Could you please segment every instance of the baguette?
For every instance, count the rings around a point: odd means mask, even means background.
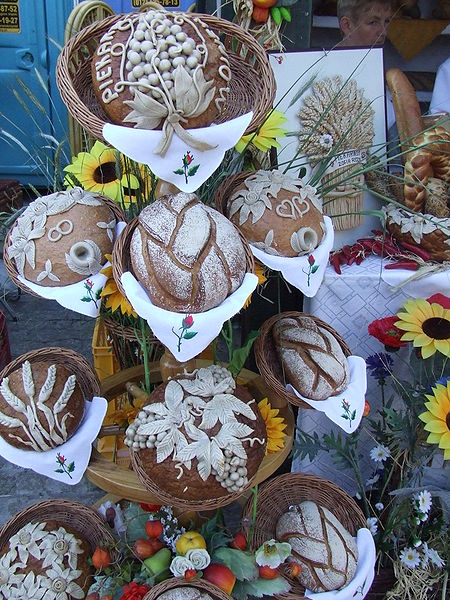
[[[408,158],[408,154],[414,147],[413,139],[424,129],[424,125],[416,92],[403,71],[397,68],[392,68],[387,70],[386,75],[386,83],[391,93],[397,125],[402,152],[404,153],[404,161],[406,162]]]

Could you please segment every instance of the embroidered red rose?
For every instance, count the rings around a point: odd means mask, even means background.
[[[141,600],[144,596],[150,589],[150,587],[146,585],[140,585],[133,581],[128,584],[124,586],[122,595],[120,596],[119,600]]]
[[[308,257],[308,261],[311,266],[315,264],[315,259],[313,255],[309,255]]]
[[[183,320],[183,327],[188,328],[189,328],[194,324],[194,320],[192,315],[187,315]]]
[[[388,348],[393,349],[397,349],[407,345],[407,342],[401,341],[401,338],[405,333],[395,326],[395,322],[398,320],[398,316],[393,316],[375,320],[369,324],[368,329],[369,334],[377,339]]]

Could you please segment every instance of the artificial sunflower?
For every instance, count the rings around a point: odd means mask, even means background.
[[[134,310],[129,301],[123,296],[119,290],[116,282],[113,277],[112,268],[111,265],[101,270],[101,273],[107,277],[107,280],[101,294],[101,298],[104,298],[105,308],[110,308],[113,313],[120,308],[121,314],[137,318],[137,314]],[[106,254],[107,261],[111,262],[111,255]]]
[[[287,130],[281,127],[288,120],[281,111],[276,110],[272,110],[268,115],[265,120],[256,133],[252,133],[241,137],[235,147],[238,152],[242,153],[249,143],[251,143],[258,149],[264,152],[268,152],[271,147],[280,147],[280,145],[275,138],[286,136]]]
[[[438,444],[439,448],[444,450],[444,460],[450,460],[450,378],[444,384],[436,383],[432,390],[433,394],[430,395],[426,394],[426,398],[430,401],[425,403],[426,411],[417,417],[426,424],[424,430],[430,432],[426,442],[433,444]]]
[[[260,264],[260,263],[255,261],[254,272],[254,273],[258,278],[258,286],[262,285],[267,281],[267,277],[265,275],[265,267]],[[243,306],[244,309],[248,307],[249,306],[251,302],[252,294],[250,294],[245,303]]]
[[[287,435],[284,431],[288,425],[283,417],[278,417],[279,409],[273,409],[270,404],[267,398],[263,398],[258,404],[259,409],[265,423],[267,432],[267,444],[266,453],[274,453],[284,448],[284,439]]]
[[[398,328],[407,332],[401,338],[402,341],[412,341],[414,347],[419,347],[423,358],[425,359],[435,354],[436,350],[440,352],[445,356],[450,358],[450,310],[437,303],[430,303],[426,300],[420,298],[408,300],[403,307],[404,312],[400,312],[396,315],[400,320],[395,323]]]
[[[96,141],[90,152],[81,152],[72,159],[72,163],[63,169],[67,174],[63,182],[68,189],[78,184],[85,190],[104,195],[119,203],[123,203],[128,208],[142,182],[130,169],[125,167],[125,161],[122,154],[98,141]],[[138,168],[141,179],[145,174],[141,165]]]

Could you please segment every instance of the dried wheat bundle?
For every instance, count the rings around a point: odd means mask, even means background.
[[[312,93],[305,98],[303,107],[298,115],[302,128],[299,134],[301,153],[307,155],[312,165],[327,157],[331,157],[351,149],[367,149],[371,146],[374,135],[374,127],[373,123],[374,111],[369,100],[364,97],[364,89],[358,89],[356,80],[352,79],[343,82],[342,76],[336,75],[331,78],[327,77],[315,83],[312,87]]]
[[[258,24],[252,21],[252,17],[254,6],[252,0],[233,0],[233,7],[235,14],[234,22],[250,33],[266,50],[279,51],[283,51],[284,49],[280,36],[281,23],[275,23],[270,13],[265,23]]]

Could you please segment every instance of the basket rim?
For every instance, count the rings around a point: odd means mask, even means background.
[[[274,371],[273,366],[273,362],[268,355],[269,351],[277,356],[272,338],[272,332],[273,328],[281,319],[302,316],[310,317],[315,323],[330,332],[338,341],[346,357],[351,356],[351,351],[347,344],[340,334],[330,325],[318,317],[314,315],[300,311],[286,311],[274,315],[265,321],[260,328],[260,334],[256,340],[254,348],[255,354],[255,360],[259,371],[264,381],[267,385],[276,395],[280,396],[288,402],[298,407],[313,410],[311,406],[286,389],[286,383],[282,382]],[[282,362],[277,358],[279,365]]]
[[[156,585],[146,593],[142,600],[157,600],[161,595],[163,593],[171,589],[183,587],[192,587],[206,592],[211,596],[213,600],[230,600],[230,596],[218,587],[202,578],[188,581],[185,578],[176,577],[170,578]]]
[[[116,14],[96,22],[77,33],[66,42],[58,58],[56,68],[56,81],[62,98],[72,116],[90,133],[98,139],[103,140],[102,132],[104,124],[111,122],[107,116],[102,112],[106,120],[101,119],[89,109],[83,101],[73,82],[70,66],[73,55],[83,47],[88,50],[87,45],[105,32],[117,21],[124,17],[124,14]],[[227,20],[203,13],[189,13],[189,16],[193,16],[198,18],[217,34],[220,31],[229,33],[240,48],[244,47],[253,54],[261,68],[260,79],[263,73],[264,84],[261,88],[258,97],[258,105],[248,109],[253,111],[252,119],[244,134],[249,134],[257,129],[265,119],[273,104],[276,92],[276,84],[274,75],[266,52],[251,34],[238,25]],[[227,53],[234,58],[244,61],[246,57],[242,58],[227,48]],[[245,69],[244,74],[248,77],[254,71],[254,65],[249,65],[250,69]],[[92,76],[89,82],[92,86]],[[132,15],[137,13],[124,13]]]
[[[13,229],[17,226],[18,222],[22,215],[22,212],[14,221],[8,231],[4,241],[3,254],[3,261],[8,275],[19,289],[37,298],[44,298],[32,290],[24,283],[19,279],[19,275],[15,261],[8,256],[8,250],[10,246],[10,240]],[[101,194],[96,194],[108,207],[113,213],[117,223],[121,221],[125,222],[126,218],[124,213],[122,210],[112,199]],[[39,285],[37,282],[29,282],[35,285]],[[60,289],[68,286],[58,286]],[[45,290],[47,286],[40,286]],[[106,263],[106,258],[103,266],[104,267]],[[76,284],[68,284],[72,286]],[[78,280],[83,282],[83,279]],[[37,201],[40,198],[36,198]]]

